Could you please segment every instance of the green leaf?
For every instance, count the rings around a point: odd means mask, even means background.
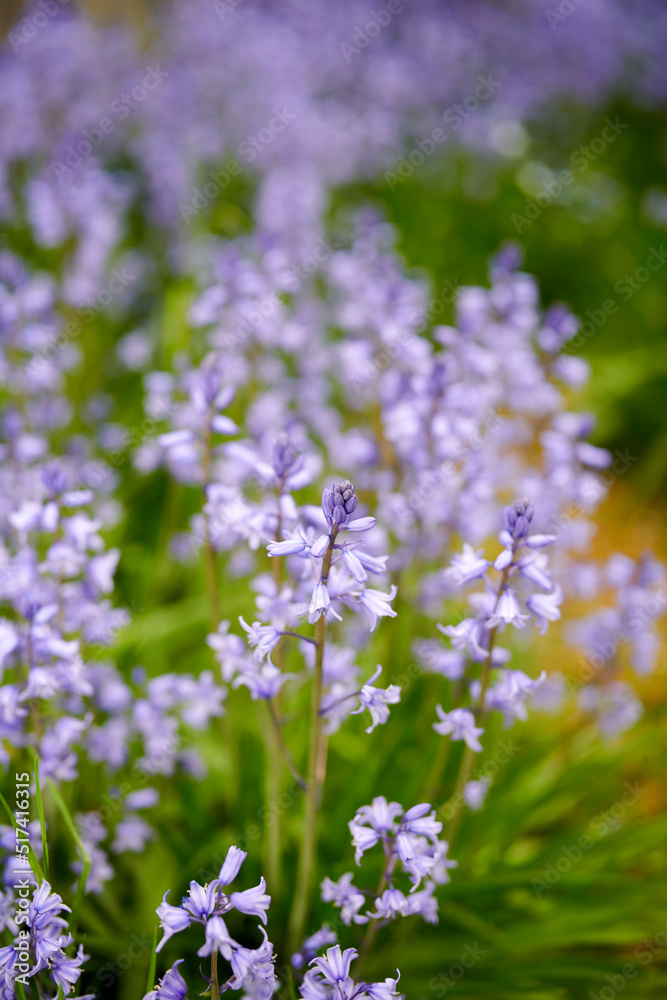
[[[85,894],[87,881],[91,865],[91,859],[85,847],[67,806],[60,792],[54,783],[50,782],[49,787],[68,828],[81,855],[83,866],[78,883],[77,891],[71,912],[70,927],[72,935],[76,926],[80,908]]]
[[[46,879],[49,880],[49,858],[43,802],[39,779],[39,757],[34,753],[34,770],[36,794],[42,841],[44,869],[46,875]]]
[[[31,870],[37,879],[40,885],[45,879],[44,873],[32,847],[28,841],[28,859]],[[0,800],[15,829],[19,830],[19,825],[13,812],[0,792]]]
[[[155,984],[156,964],[156,958],[157,958],[155,950],[157,943],[157,936],[158,930],[156,926],[154,933],[152,950],[150,958],[147,981],[146,993],[151,992],[154,988]]]

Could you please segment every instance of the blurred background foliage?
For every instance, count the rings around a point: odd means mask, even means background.
[[[399,965],[409,1000],[446,997],[545,1000],[667,997],[667,864],[665,658],[657,673],[641,685],[647,714],[631,731],[609,743],[571,707],[556,717],[537,714],[500,737],[518,749],[499,769],[482,813],[465,815],[454,856],[460,860],[450,885],[439,892],[440,924],[429,928],[418,917],[400,920],[380,934],[368,972],[383,978]],[[453,286],[486,282],[486,260],[506,239],[519,239],[525,250],[524,269],[538,277],[545,304],[564,300],[581,316],[612,298],[620,307],[580,349],[593,369],[584,404],[599,418],[594,443],[638,456],[600,511],[595,555],[622,550],[634,555],[651,545],[662,559],[667,555],[663,492],[667,477],[667,263],[624,302],[613,285],[644,264],[652,249],[667,245],[666,122],[662,116],[614,102],[605,108],[562,106],[526,127],[510,154],[491,160],[447,144],[403,181],[382,178],[336,191],[331,218],[371,202],[395,224],[406,263],[430,277],[434,301]],[[144,993],[157,905],[167,887],[176,902],[191,879],[211,870],[228,845],[259,830],[246,872],[260,874],[264,749],[256,730],[266,722],[244,689],[229,696],[247,710],[195,739],[211,771],[204,781],[162,778],[161,835],[141,857],[125,856],[122,876],[86,904],[82,921],[86,946],[105,956],[83,981],[86,989],[104,997],[134,1000]],[[198,672],[213,665],[204,640],[210,625],[201,569],[173,563],[166,543],[197,507],[198,497],[159,472],[139,477],[127,462],[118,468],[118,494],[126,512],[108,540],[123,552],[117,576],[118,601],[133,617],[112,651],[129,677],[138,664],[150,674],[171,670]],[[397,605],[398,617],[380,628],[363,668],[383,662],[388,679],[405,685],[401,709],[368,740],[360,724],[348,725],[331,742],[318,875],[336,877],[355,867],[347,824],[354,809],[381,793],[408,806],[419,800],[438,739],[424,721],[426,706],[447,698],[444,681],[432,676],[406,680],[413,638],[430,632],[409,600],[408,580]],[[157,368],[168,360],[189,335],[184,319],[191,289],[170,279],[158,238],[138,223],[130,238],[157,260],[156,272],[130,323],[120,328],[112,316],[96,316],[85,333],[84,368],[70,379],[82,433],[87,429],[84,400],[97,391],[114,397],[116,419],[141,434],[141,381],[114,361],[114,345],[129,330],[146,323],[158,338]],[[518,235],[513,220],[549,177],[571,167],[570,155],[600,134],[606,118],[618,116],[629,127]],[[199,225],[224,238],[251,227],[252,184],[246,180],[229,189]],[[298,798],[281,816],[287,843],[283,886],[270,910],[271,939],[281,948],[293,873],[300,806]],[[552,627],[528,672],[552,668],[575,674],[577,658]],[[151,22],[139,4],[87,3],[96,18],[127,16],[148,32]],[[49,810],[61,885],[67,887],[68,840],[54,810]],[[102,769],[68,790],[73,810],[91,795]],[[223,594],[225,618],[249,611],[239,587]],[[305,720],[297,715],[286,731],[291,746],[305,748]],[[165,949],[162,970],[187,949],[187,934]],[[614,819],[627,783],[639,785],[637,800]],[[467,946],[480,956],[459,982],[457,965]],[[576,861],[562,862],[584,834],[594,842]],[[374,886],[379,874],[369,857],[357,884]],[[459,758],[454,752],[438,800],[445,800]],[[310,927],[335,916],[330,907],[317,903]],[[139,956],[119,962],[137,937]],[[439,322],[451,321],[452,305],[445,299]],[[544,889],[545,872],[568,869]],[[7,4],[2,13],[6,28],[17,5]],[[633,966],[637,973],[619,985],[623,967]],[[353,944],[353,932],[342,927],[342,944]],[[447,606],[441,620],[451,620],[458,609]],[[9,235],[14,244],[28,239],[19,231]],[[44,251],[25,246],[44,264]],[[234,925],[231,934],[243,941],[244,930]]]

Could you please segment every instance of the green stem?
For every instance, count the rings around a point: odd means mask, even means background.
[[[214,632],[217,628],[221,619],[219,596],[218,592],[216,554],[212,542],[209,520],[208,516],[204,512],[204,528],[205,532],[204,547],[204,557],[207,587],[209,595],[211,626]],[[204,495],[207,500],[207,488],[211,483],[211,442],[212,436],[211,421],[214,413],[211,408],[204,443],[203,468],[202,472]]]
[[[218,978],[217,961],[218,955],[217,950],[214,950],[211,955],[211,1000],[220,1000],[220,991]]]
[[[301,944],[309,908],[309,901],[317,848],[317,817],[324,777],[324,742],[320,710],[323,686],[323,664],[326,624],[326,617],[322,614],[317,622],[315,636],[317,644],[315,655],[311,700],[311,710],[308,767],[308,784],[304,812],[304,825],[301,843],[294,897],[288,930],[288,954],[295,952]],[[337,529],[335,525],[331,532],[329,546],[323,560],[321,581],[326,584],[330,568]]]
[[[266,804],[265,827],[265,859],[267,878],[272,896],[279,895],[281,888],[281,835],[279,819],[279,803],[281,771],[280,749],[275,725],[271,723],[263,728],[266,752],[265,792]],[[268,706],[270,714],[272,707],[269,702]]]
[[[461,760],[459,774],[452,799],[455,811],[444,832],[444,839],[448,842],[450,850],[457,835],[463,814],[463,797],[465,786],[469,779],[476,753],[466,744]],[[497,625],[491,629],[489,636],[488,655],[485,659],[482,667],[481,684],[478,706],[478,720],[482,725],[487,715],[487,710],[485,706],[486,694],[490,679],[492,656],[497,634]],[[507,582],[511,565],[503,570],[497,593],[495,610],[498,604]]]
[[[361,947],[359,963],[357,971],[358,978],[363,980],[363,972],[369,955],[379,929],[379,918],[371,918],[370,922]],[[394,845],[392,841],[392,845],[388,852],[385,867],[383,871],[375,894],[376,899],[380,897],[388,883],[389,878],[395,866],[398,857],[394,850]]]

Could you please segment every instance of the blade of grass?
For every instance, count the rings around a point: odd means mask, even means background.
[[[60,792],[53,782],[49,782],[49,787],[68,828],[81,855],[83,866],[79,877],[76,895],[73,903],[70,921],[70,930],[73,935],[77,924],[79,912],[85,893],[87,881],[91,866],[91,859],[80,836],[69,810]]]
[[[28,862],[33,873],[38,880],[39,884],[45,880],[44,873],[32,847],[28,840],[27,844],[28,848]],[[0,792],[0,800],[12,824],[16,830],[19,830],[19,824],[14,814]]]
[[[157,936],[158,930],[156,926],[154,933],[152,950],[149,965],[146,993],[150,993],[154,989],[155,985],[156,961],[157,956],[155,950],[157,943]]]
[[[49,858],[45,820],[41,790],[39,779],[39,757],[34,753],[34,766],[35,786],[43,850],[43,861],[46,878],[49,881]]]

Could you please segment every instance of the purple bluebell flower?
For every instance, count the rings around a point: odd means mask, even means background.
[[[375,903],[375,912],[368,912],[368,916],[374,919],[393,919],[397,916],[403,916],[407,914],[409,905],[406,897],[403,892],[396,888],[390,888],[385,890],[380,897],[376,898]]]
[[[324,902],[331,902],[341,910],[341,918],[346,925],[367,923],[368,917],[360,915],[359,911],[366,901],[364,894],[352,884],[353,874],[348,871],[335,882],[326,877],[321,884],[321,897]]]
[[[206,939],[204,945],[201,946],[197,953],[201,957],[205,957],[212,954],[215,950],[219,951],[227,961],[231,960],[234,949],[239,947],[238,943],[230,936],[225,923],[222,917],[218,915],[214,915],[207,920],[205,929]]]
[[[338,988],[342,996],[349,995],[349,988],[352,984],[350,973],[351,962],[358,957],[358,951],[353,948],[348,948],[343,952],[338,944],[328,948],[325,956],[313,959],[310,964],[316,970],[316,974],[322,982]]]
[[[383,669],[379,664],[376,671],[362,687],[359,693],[360,705],[358,709],[354,710],[350,714],[358,714],[366,709],[370,711],[373,723],[366,729],[366,733],[372,732],[377,725],[385,723],[390,715],[388,705],[400,702],[401,687],[396,685],[390,685],[385,689],[378,689],[373,686],[373,682],[379,677]]]
[[[262,927],[261,929],[264,939],[263,943],[256,949],[241,947],[236,948],[233,952],[231,958],[233,977],[230,983],[232,989],[244,988],[247,996],[255,996],[263,1000],[269,1000],[278,984],[275,972],[273,947]]]
[[[540,634],[544,634],[548,627],[548,623],[556,621],[560,619],[561,615],[560,607],[563,597],[562,589],[557,585],[551,592],[544,594],[537,593],[530,595],[526,601],[526,607],[535,617],[540,627]]]
[[[466,783],[463,793],[465,802],[469,809],[475,812],[481,809],[489,789],[491,780],[487,777],[483,777],[477,780],[472,780]]]
[[[367,588],[358,595],[358,602],[367,615],[370,623],[370,632],[374,631],[380,617],[396,617],[397,612],[390,607],[390,603],[395,597],[398,589],[393,584],[389,594],[371,588]]]
[[[476,550],[469,544],[465,542],[462,553],[453,557],[450,568],[448,572],[458,585],[465,585],[484,576],[490,567],[490,562],[483,555],[483,550]]]
[[[166,890],[162,902],[158,907],[156,912],[160,920],[160,926],[165,934],[155,949],[158,953],[171,936],[185,929],[190,925],[192,918],[191,914],[181,907],[177,907],[172,905],[167,902],[167,897],[170,890]]]
[[[203,920],[211,916],[216,905],[217,895],[219,888],[219,883],[217,879],[206,885],[202,886],[195,881],[190,882],[189,896],[183,899],[182,906],[186,910],[197,920]]]
[[[321,948],[333,944],[337,943],[337,935],[326,923],[322,925],[321,929],[305,939],[300,950],[291,956],[291,964],[296,969],[301,969],[304,965],[308,964]]]
[[[75,958],[68,957],[65,953],[61,951],[57,953],[51,958],[50,965],[50,971],[56,985],[61,988],[64,994],[67,995],[77,982],[83,970],[81,967],[90,956],[84,954],[83,946],[79,945],[77,954]]]
[[[527,717],[526,701],[535,692],[547,676],[544,670],[538,679],[533,680],[520,670],[511,670],[505,669],[500,672],[500,679],[487,690],[485,698],[485,707],[490,710],[497,710],[503,713],[507,721],[518,719],[524,722]]]
[[[528,536],[534,513],[534,507],[526,498],[510,506],[506,507],[503,513],[503,519],[504,527],[513,540],[517,541],[521,541]]]
[[[239,873],[242,866],[247,856],[247,852],[233,845],[229,849],[219,873],[218,880],[220,885],[224,887],[233,882]]]
[[[308,609],[308,621],[312,624],[319,620],[323,614],[328,622],[335,619],[342,621],[341,617],[332,606],[327,585],[320,581],[314,587]]]
[[[266,925],[267,921],[266,911],[267,911],[271,901],[271,896],[266,894],[266,886],[265,879],[262,877],[259,884],[253,888],[241,891],[233,892],[229,895],[229,900],[232,906],[241,912],[245,914],[258,916],[262,923]]]
[[[454,709],[448,713],[444,712],[441,705],[436,705],[436,711],[441,721],[433,724],[433,729],[441,735],[449,735],[454,740],[464,740],[468,747],[476,752],[482,752],[482,747],[479,738],[484,732],[483,728],[475,726],[474,715],[469,710],[461,708]]]
[[[248,625],[242,616],[239,616],[239,621],[244,630],[248,633],[248,642],[250,646],[257,648],[258,654],[262,657],[269,655],[279,642],[281,637],[281,631],[270,625],[263,625],[257,621],[252,623],[252,625]]]
[[[172,968],[165,973],[157,987],[144,996],[143,1000],[187,1000],[187,985],[180,972],[177,967],[183,963],[184,959],[178,959],[174,964]]]

